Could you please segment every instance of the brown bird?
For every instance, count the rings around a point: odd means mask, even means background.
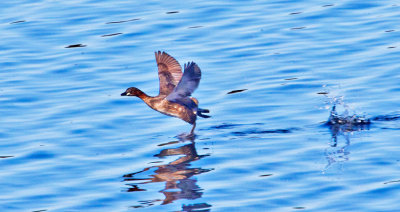
[[[177,117],[193,125],[191,132],[193,134],[196,124],[197,115],[198,116],[205,118],[211,117],[201,113],[208,113],[210,110],[198,108],[198,100],[190,96],[198,86],[201,78],[201,71],[197,64],[193,62],[189,62],[184,65],[184,72],[182,75],[182,70],[180,65],[173,57],[166,53],[158,51],[159,52],[155,52],[155,56],[158,68],[159,82],[159,94],[154,97],[149,96],[139,89],[135,87],[128,88],[121,96],[136,96],[143,100],[149,107],[157,111],[166,115]]]

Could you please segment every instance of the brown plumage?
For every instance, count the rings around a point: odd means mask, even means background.
[[[193,125],[191,132],[193,134],[196,124],[197,115],[206,118],[210,117],[200,113],[208,113],[209,111],[198,108],[198,100],[190,96],[198,86],[201,76],[201,71],[197,64],[193,62],[185,64],[183,73],[180,65],[173,57],[164,52],[157,51],[159,52],[155,52],[155,56],[158,68],[159,82],[159,94],[154,97],[149,96],[139,89],[134,87],[129,88],[120,96],[136,96],[143,100],[149,107],[166,115],[177,117]]]

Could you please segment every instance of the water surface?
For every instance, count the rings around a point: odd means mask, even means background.
[[[0,168],[0,211],[299,211],[396,211],[400,206],[400,153],[399,140],[400,118],[399,32],[400,4],[396,1],[366,2],[350,1],[207,1],[157,1],[139,2],[119,0],[110,2],[100,2],[87,0],[61,1],[1,1],[0,6],[0,66]],[[150,109],[139,99],[119,96],[127,87],[136,86],[150,95],[158,95],[158,81],[154,51],[166,51],[182,63],[195,60],[202,70],[202,82],[194,95],[200,102],[201,107],[210,109],[212,118],[198,120],[195,139],[186,139],[178,135],[190,131],[191,126],[178,119],[165,116]],[[334,104],[340,114],[364,116],[371,120],[371,124],[353,128],[325,126]]]

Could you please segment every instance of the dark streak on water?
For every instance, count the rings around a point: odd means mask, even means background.
[[[197,26],[194,26],[188,27],[189,29],[202,28],[204,26],[199,26],[201,25]]]
[[[391,115],[383,115],[377,116],[372,118],[373,121],[395,121],[400,119],[400,114],[395,114]]]
[[[242,92],[247,90],[249,89],[239,89],[237,90],[233,90],[228,92],[227,94],[232,94]]]
[[[219,125],[210,127],[210,129],[233,129],[233,128],[241,125],[238,124],[223,124]]]
[[[64,48],[75,48],[82,47],[86,47],[86,45],[80,44],[75,44],[67,46]]]
[[[123,23],[130,22],[134,21],[141,20],[140,18],[136,18],[132,19],[119,21],[116,21],[108,22],[105,24],[114,24]]]
[[[166,12],[166,14],[175,14],[180,12],[178,11],[169,11],[171,12]]]
[[[27,21],[23,20],[19,20],[21,21],[16,21],[9,23],[12,24],[23,23]]]
[[[113,33],[111,34],[107,34],[100,36],[103,37],[108,37],[124,34],[122,33]]]
[[[305,29],[307,27],[295,27],[291,28],[291,30],[296,30]]]
[[[255,135],[268,134],[276,134],[274,133],[280,134],[291,133],[295,130],[300,130],[296,128],[292,128],[288,129],[273,129],[269,130],[251,129],[243,131],[235,131],[230,133],[237,136]]]
[[[400,180],[393,180],[395,181],[390,181],[383,183],[385,184],[396,183],[400,183]]]

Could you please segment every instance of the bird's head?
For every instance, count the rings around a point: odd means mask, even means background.
[[[143,93],[142,91],[135,87],[131,87],[129,88],[123,93],[121,93],[121,96],[138,96]]]

